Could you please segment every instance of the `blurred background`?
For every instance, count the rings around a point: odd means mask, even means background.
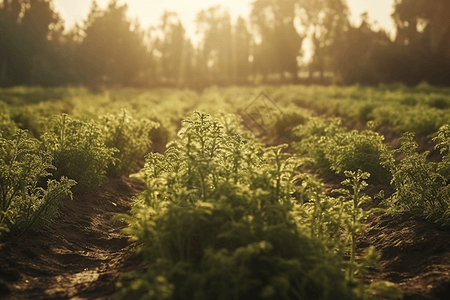
[[[129,87],[149,88],[165,86],[170,87],[201,89],[213,85],[217,86],[297,83],[312,84],[371,85],[401,83],[412,86],[425,81],[434,86],[450,86],[450,0],[275,0],[231,1],[162,1],[18,0],[0,0],[0,88],[18,85],[49,86],[82,85],[93,88],[104,87],[114,88]]]

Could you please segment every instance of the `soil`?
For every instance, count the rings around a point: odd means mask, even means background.
[[[121,275],[128,271],[138,268],[141,260],[133,251],[136,246],[135,242],[130,241],[121,231],[124,227],[123,223],[110,219],[118,213],[126,213],[130,210],[131,197],[142,191],[145,185],[136,179],[124,178],[111,179],[105,184],[83,195],[75,195],[73,200],[66,199],[60,210],[60,216],[47,228],[27,233],[19,238],[10,238],[0,243],[0,298],[13,300],[38,299],[111,299],[116,292],[115,284]]]
[[[66,199],[61,208],[59,217],[46,228],[28,233],[19,238],[9,238],[0,243],[0,299],[18,300],[35,299],[112,299],[117,292],[116,283],[121,276],[130,270],[144,268],[141,258],[132,251],[138,246],[135,242],[129,240],[121,231],[124,227],[123,223],[111,219],[118,213],[125,213],[129,211],[132,197],[144,189],[144,184],[137,180],[123,177],[113,179],[85,194],[75,195],[73,200]],[[410,215],[393,216],[382,214],[377,214],[369,217],[366,224],[366,231],[359,236],[358,245],[359,253],[372,244],[381,252],[380,269],[372,269],[365,277],[366,281],[385,280],[398,284],[404,294],[404,299],[413,300],[426,300],[449,299],[450,293],[450,228],[437,225],[423,220],[417,219]],[[373,196],[381,187],[368,187],[367,192]],[[339,180],[328,178],[331,185],[337,184]]]
[[[366,232],[360,236],[358,247],[360,249],[373,245],[381,252],[380,270],[373,270],[365,277],[369,280],[385,280],[395,283],[402,291],[405,299],[416,300],[449,299],[450,295],[450,229],[415,218],[407,214],[395,217],[383,214],[369,216],[366,226]]]

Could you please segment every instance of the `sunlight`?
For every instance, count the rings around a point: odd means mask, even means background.
[[[250,11],[252,1],[248,0],[244,1],[234,0],[229,1],[219,0],[196,0],[192,1],[176,0],[164,1],[123,0],[118,2],[128,4],[128,16],[133,19],[137,18],[141,24],[143,28],[147,28],[151,26],[156,26],[165,10],[177,12],[186,30],[188,36],[193,37],[196,29],[195,20],[198,12],[216,5],[220,5],[229,9],[232,19],[235,20],[239,15],[247,17]],[[89,12],[91,6],[92,0],[80,0],[76,1],[68,0],[54,0],[55,7],[61,14],[66,23],[67,28],[72,27],[75,22],[79,22],[86,18]],[[100,8],[105,8],[110,0],[98,0],[96,1]]]
[[[189,1],[181,0],[159,1],[135,0],[122,0],[118,3],[128,3],[128,15],[133,19],[138,18],[143,28],[157,25],[161,16],[165,10],[177,12],[189,37],[195,36],[195,20],[197,13],[201,10],[206,9],[219,4],[229,9],[231,17],[235,20],[240,15],[246,17],[250,14],[252,0],[193,0]],[[392,12],[393,0],[381,0],[377,1],[363,0],[347,0],[351,14],[351,18],[354,23],[359,24],[360,20],[360,14],[368,10],[371,20],[377,20],[381,27],[393,32],[393,23],[390,16]],[[92,0],[80,0],[76,1],[68,0],[54,0],[54,5],[66,22],[66,28],[72,27],[76,22],[80,22],[87,17],[91,6]],[[96,0],[97,4],[102,8],[106,7],[110,0]]]
[[[376,20],[380,27],[385,29],[390,32],[394,32],[394,23],[391,17],[393,10],[394,0],[380,0],[376,1],[364,0],[347,0],[349,8],[351,12],[351,20],[356,24],[360,24],[361,21],[360,16],[363,13],[367,11],[371,20]]]

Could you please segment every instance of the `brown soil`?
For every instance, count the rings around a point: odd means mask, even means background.
[[[449,299],[450,295],[450,229],[421,220],[416,219],[412,216],[407,214],[395,217],[385,214],[371,215],[367,222],[366,232],[360,237],[358,245],[360,249],[373,245],[381,252],[380,270],[372,270],[367,276],[367,280],[386,280],[394,283],[404,292],[404,299],[418,300]]]
[[[125,213],[129,211],[132,196],[143,190],[143,184],[135,179],[122,178],[111,179],[105,184],[83,195],[75,195],[73,200],[66,199],[61,207],[59,218],[47,228],[27,233],[19,238],[7,239],[0,244],[0,298],[13,300],[36,299],[111,299],[116,292],[115,284],[121,274],[138,267],[141,259],[132,253],[137,244],[130,241],[121,231],[124,227],[123,223],[110,219],[118,213]]]

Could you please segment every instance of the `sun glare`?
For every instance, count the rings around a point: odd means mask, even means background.
[[[138,19],[141,25],[145,28],[157,25],[162,15],[165,10],[176,12],[179,16],[187,32],[188,36],[193,37],[196,29],[195,20],[198,12],[205,9],[218,5],[228,9],[233,20],[240,16],[247,17],[250,11],[252,0],[243,1],[235,0],[231,1],[217,0],[197,0],[191,1],[179,0],[161,1],[131,0],[123,1],[123,0],[118,3],[126,3],[128,6],[128,16],[132,19]],[[66,27],[71,28],[75,22],[79,22],[86,18],[89,12],[91,6],[92,0],[80,0],[76,1],[68,0],[54,0],[55,7],[66,22]],[[96,1],[100,8],[105,8],[110,0],[98,0]]]
[[[187,33],[192,38],[195,34],[195,20],[198,12],[216,5],[220,5],[229,10],[231,16],[234,20],[239,16],[247,17],[250,13],[252,0],[193,0],[189,1],[183,0],[156,1],[138,0],[123,0],[118,2],[128,4],[128,14],[130,18],[135,19],[137,18],[144,28],[157,25],[161,16],[165,10],[176,12],[179,16]],[[376,1],[366,0],[347,0],[350,9],[352,21],[357,24],[360,22],[360,14],[367,10],[371,19],[377,21],[381,27],[393,32],[393,23],[390,16],[392,12],[393,0],[380,0]],[[54,0],[55,7],[61,14],[66,23],[67,28],[72,27],[75,22],[81,22],[88,14],[93,0]],[[110,0],[96,0],[97,4],[102,8],[106,7]]]

